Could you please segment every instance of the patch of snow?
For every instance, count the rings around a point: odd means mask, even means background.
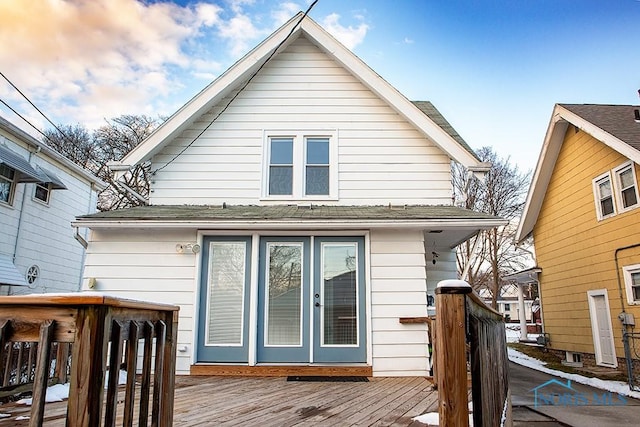
[[[17,421],[28,420],[31,418],[28,416],[19,416],[14,419]]]
[[[7,418],[11,417],[11,414],[1,413],[0,414],[0,419]]]
[[[69,394],[69,383],[64,384],[58,384],[48,387],[46,393],[45,402],[56,402],[61,401],[68,398]],[[17,404],[30,405],[32,404],[32,398],[24,398],[26,399],[21,399],[16,402]]]
[[[127,372],[123,370],[120,370],[119,373],[118,381],[118,385],[122,385],[126,384],[127,376]],[[108,387],[109,375],[109,371],[106,371],[105,377],[104,388],[107,389]]]
[[[520,365],[556,376],[562,378],[569,379],[575,382],[587,385],[607,391],[634,398],[640,399],[640,392],[631,390],[628,384],[620,381],[604,380],[596,378],[590,378],[577,374],[568,373],[551,369],[546,367],[546,363],[526,355],[512,348],[508,348],[508,354],[509,360]]]
[[[436,412],[431,412],[412,418],[412,420],[425,424],[429,426],[439,426],[439,414]],[[473,415],[469,413],[469,427],[473,427]]]
[[[46,393],[45,402],[58,402],[69,398],[69,390],[70,384],[66,383],[64,384],[58,384],[48,387]],[[126,384],[127,372],[123,370],[119,371],[118,385],[122,385]],[[25,398],[17,401],[16,403],[26,405],[32,405],[32,398]],[[108,384],[109,373],[107,370],[105,378],[105,390]]]

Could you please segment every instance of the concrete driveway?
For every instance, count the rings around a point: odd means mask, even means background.
[[[512,395],[512,399],[514,426],[540,427],[544,426],[601,427],[609,427],[636,426],[640,425],[640,401],[573,382],[567,383],[566,379],[556,377],[510,362],[510,384]]]

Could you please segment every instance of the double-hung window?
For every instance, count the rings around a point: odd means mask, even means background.
[[[267,134],[266,140],[264,186],[263,197],[273,199],[316,200],[337,199],[337,182],[336,139],[333,133],[326,134],[306,133],[295,133],[288,135]]]
[[[15,185],[16,171],[12,168],[3,163],[0,163],[0,203],[11,205],[13,201],[13,196],[15,189]]]
[[[636,305],[640,305],[640,264],[635,264],[637,265],[632,265],[623,267],[624,279],[626,287],[627,299],[629,304]]]
[[[616,195],[618,202],[618,207],[620,212],[637,207],[639,198],[638,195],[637,182],[633,163],[630,162],[625,164],[614,170],[615,178]]]
[[[593,182],[596,205],[597,216],[599,221],[615,214],[615,207],[613,197],[611,178],[609,172],[608,172],[596,178]]]

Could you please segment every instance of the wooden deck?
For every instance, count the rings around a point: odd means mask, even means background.
[[[428,379],[412,377],[406,378],[369,378],[369,382],[326,382],[288,381],[284,378],[266,378],[177,376],[174,407],[174,426],[219,426],[248,425],[271,426],[416,426],[421,424],[412,422],[413,417],[428,412],[438,412],[438,393],[432,390],[432,384]],[[0,413],[11,414],[11,418],[0,418],[0,426],[27,426],[29,421],[15,421],[16,416],[29,415],[30,407],[11,403],[0,405]],[[65,426],[66,402],[46,403],[44,426]],[[117,425],[122,425],[122,407],[119,403]]]

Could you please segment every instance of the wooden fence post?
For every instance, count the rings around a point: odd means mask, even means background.
[[[466,343],[466,332],[465,295],[473,291],[467,282],[460,280],[444,280],[438,283],[436,290],[436,339],[435,343],[436,365],[438,369],[436,378],[439,396],[439,412],[440,426],[451,427],[467,427],[469,426]]]

